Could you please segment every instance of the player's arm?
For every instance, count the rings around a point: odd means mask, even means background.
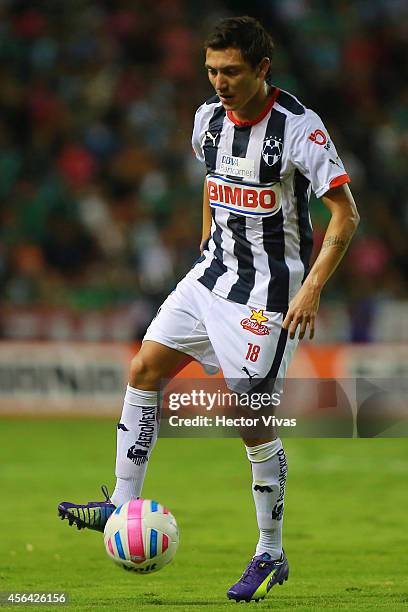
[[[209,202],[208,192],[206,180],[204,180],[203,199],[203,204],[202,227],[202,236],[200,246],[200,251],[202,255],[204,246],[210,235],[212,219],[210,207]]]
[[[309,339],[314,337],[315,321],[322,289],[337,267],[346,251],[359,222],[359,217],[355,203],[349,187],[345,184],[327,191],[322,197],[322,201],[330,211],[331,218],[327,228],[322,246],[317,258],[301,288],[291,301],[282,327],[289,330],[290,337],[294,338],[297,327],[300,326],[299,339],[303,338],[309,324]]]

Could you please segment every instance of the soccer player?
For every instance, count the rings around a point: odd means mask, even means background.
[[[230,387],[236,389],[238,380],[242,382],[241,390],[257,388],[255,381],[282,379],[298,342],[307,332],[313,337],[321,290],[343,257],[360,218],[348,185],[349,177],[319,116],[291,95],[269,83],[274,45],[271,38],[260,23],[248,16],[221,20],[205,42],[205,67],[215,94],[198,109],[195,117],[192,142],[196,157],[205,164],[207,172],[204,185],[201,257],[165,301],[146,333],[140,350],[131,362],[129,383],[117,432],[116,486],[110,499],[86,504],[60,503],[59,514],[78,526],[103,531],[106,521],[116,506],[140,496],[148,462],[157,437],[157,392],[160,380],[169,377],[188,355],[206,365],[220,366]],[[228,597],[237,601],[263,598],[272,586],[288,578],[289,567],[282,545],[282,529],[287,463],[281,440],[273,432],[258,439],[243,437],[253,474],[252,490],[260,536],[254,555],[241,578],[227,592]],[[311,269],[312,230],[308,209],[311,189],[332,213],[322,247]]]

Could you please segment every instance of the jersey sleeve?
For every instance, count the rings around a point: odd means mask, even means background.
[[[293,128],[291,144],[291,155],[293,164],[310,182],[314,193],[319,198],[330,189],[349,182],[350,179],[331,139],[320,117],[314,112],[307,109],[304,115],[299,118]]]
[[[203,125],[202,116],[202,105],[197,111],[195,115],[194,122],[192,137],[192,147],[195,155],[200,162],[204,162],[205,160],[204,154],[202,146],[203,137],[202,132],[202,123]]]

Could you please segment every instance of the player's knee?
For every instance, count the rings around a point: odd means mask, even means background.
[[[154,365],[151,359],[150,359],[141,351],[133,357],[130,365],[129,384],[133,387],[146,389],[148,388],[155,389],[160,379],[160,372]]]

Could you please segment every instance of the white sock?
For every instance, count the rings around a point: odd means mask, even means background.
[[[137,389],[128,385],[124,400],[122,414],[117,427],[116,481],[116,486],[110,500],[117,506],[140,496],[147,468],[149,457],[157,439],[158,431],[158,395],[156,391],[146,391]]]
[[[252,489],[260,535],[255,554],[259,555],[263,553],[269,553],[273,560],[278,559],[282,551],[282,535],[284,499],[287,469],[287,463],[281,440],[278,438],[270,442],[253,447],[246,447],[247,455],[251,465],[253,478]]]

